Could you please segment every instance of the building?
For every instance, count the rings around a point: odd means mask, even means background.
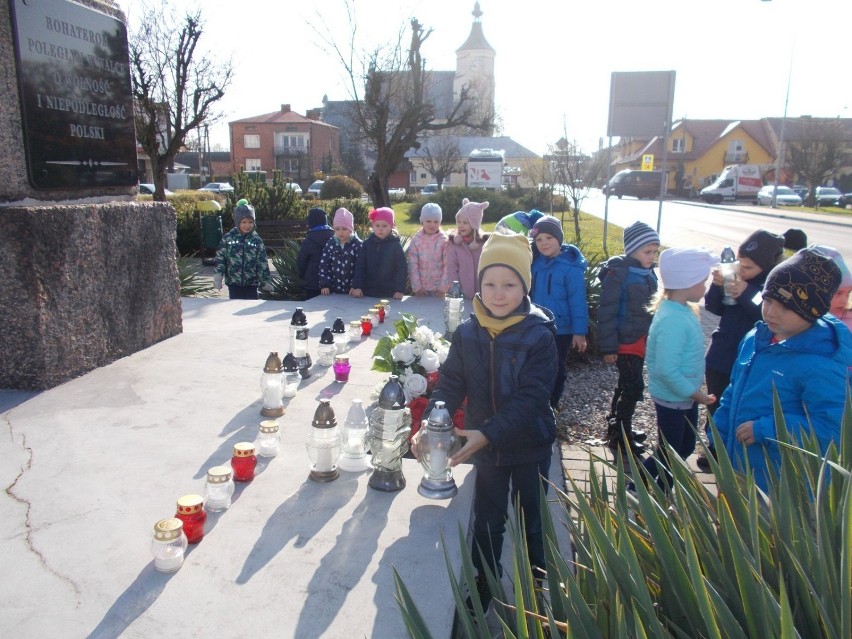
[[[314,173],[328,173],[333,165],[340,162],[340,135],[337,127],[320,120],[320,110],[314,109],[303,116],[292,111],[289,104],[282,104],[280,110],[230,122],[231,166],[232,174],[242,170],[271,172],[279,169],[286,178],[298,183],[305,190],[314,179]]]

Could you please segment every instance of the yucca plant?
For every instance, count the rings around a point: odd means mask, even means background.
[[[202,276],[200,272],[201,266],[200,262],[189,256],[177,256],[176,258],[180,292],[181,297],[211,297],[214,293],[214,288],[212,282],[209,278]]]
[[[260,295],[265,299],[292,300],[304,300],[304,283],[298,273],[297,264],[297,257],[299,249],[299,242],[291,239],[284,239],[284,247],[276,250],[271,262],[278,276],[272,276],[272,291],[268,293],[264,292]]]
[[[572,539],[572,553],[566,558],[558,545],[548,508],[543,508],[548,564],[548,603],[542,603],[528,573],[523,535],[514,530],[514,607],[497,606],[504,637],[668,637],[759,638],[782,637],[833,638],[852,635],[852,398],[848,390],[839,446],[832,446],[823,457],[814,436],[799,442],[789,435],[776,394],[775,416],[783,460],[780,473],[770,479],[770,496],[758,492],[747,468],[745,474],[734,471],[724,447],[717,448],[718,461],[711,459],[718,494],[706,488],[671,450],[673,490],[664,493],[630,457],[632,477],[645,477],[648,482],[636,481],[636,495],[625,491],[625,470],[620,458],[616,466],[598,458],[590,459],[588,494],[571,479],[571,495],[554,488]],[[460,636],[488,637],[484,616],[479,609],[471,616],[466,610],[458,580],[449,575],[456,597]],[[397,596],[410,637],[428,637],[411,596],[397,576]],[[461,583],[473,585],[473,569],[468,552],[464,554]],[[507,601],[503,592],[495,588],[495,600]]]

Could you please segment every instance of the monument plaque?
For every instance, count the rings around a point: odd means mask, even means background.
[[[9,0],[11,10],[29,182],[35,189],[89,189],[101,187],[130,186],[138,183],[133,105],[129,69],[126,26],[118,19],[67,0]]]

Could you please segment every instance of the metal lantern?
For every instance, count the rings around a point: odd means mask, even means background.
[[[284,382],[282,362],[277,352],[271,352],[266,360],[261,377],[260,383],[262,394],[262,407],[260,414],[266,417],[278,417],[284,415],[284,410],[282,399],[284,388]]]
[[[367,453],[368,447],[368,428],[369,424],[361,399],[354,399],[345,419],[342,431],[342,451],[338,466],[343,470],[353,472],[359,472],[370,468],[370,461]]]
[[[317,364],[328,367],[332,365],[337,349],[335,345],[335,337],[332,332],[332,328],[326,327],[322,332],[317,350]]]
[[[362,334],[361,321],[357,320],[353,320],[349,322],[348,333],[348,338],[350,342],[359,342]]]
[[[459,281],[454,281],[445,298],[444,305],[444,315],[447,337],[451,337],[463,319],[464,307],[464,299],[462,290]]]
[[[337,317],[334,322],[331,330],[334,339],[334,343],[337,348],[337,353],[344,353],[347,349],[349,338],[347,332],[346,326],[341,317]]]
[[[722,303],[725,305],[736,305],[738,301],[729,295],[729,286],[736,280],[738,271],[739,263],[731,246],[725,246],[721,254],[720,271],[724,281],[723,288],[724,293]]]
[[[292,353],[288,353],[285,357],[282,363],[283,375],[283,397],[291,398],[295,396],[301,380],[297,361]]]
[[[453,423],[450,415],[442,401],[437,401],[429,417],[425,431],[419,435],[419,452],[418,459],[425,471],[424,475],[418,488],[418,493],[432,499],[446,499],[455,496],[458,491],[456,484],[452,476],[452,469],[449,464],[450,458],[454,451],[456,440]]]
[[[290,351],[296,359],[300,375],[304,378],[311,377],[310,368],[312,364],[311,358],[308,352],[308,342],[309,328],[307,324],[307,319],[301,307],[297,307],[291,318],[290,331]]]
[[[402,470],[402,457],[408,449],[408,438],[411,428],[411,415],[406,405],[403,387],[396,375],[391,375],[380,394],[378,405],[370,417],[370,443],[373,471],[368,483],[371,488],[388,492],[394,492],[404,489],[406,482]]]
[[[323,398],[317,407],[307,439],[306,444],[307,451],[312,463],[310,474],[310,479],[319,482],[331,482],[339,477],[337,462],[341,448],[340,434],[334,412],[327,398]]]

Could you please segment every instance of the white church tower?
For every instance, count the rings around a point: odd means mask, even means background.
[[[474,19],[469,36],[463,45],[457,49],[457,63],[453,87],[454,103],[458,99],[463,86],[471,87],[471,96],[476,99],[484,112],[489,112],[493,118],[495,111],[494,68],[496,52],[487,41],[483,33],[481,18],[483,13],[477,0],[472,13]],[[493,129],[479,134],[489,136],[493,135]]]

